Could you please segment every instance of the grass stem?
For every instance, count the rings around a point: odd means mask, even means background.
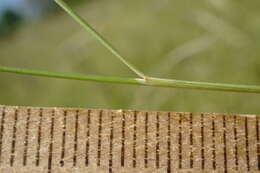
[[[21,74],[25,75],[40,76],[52,78],[70,79],[73,80],[92,81],[99,82],[123,84],[140,85],[146,86],[161,87],[179,88],[196,89],[204,90],[221,91],[235,92],[250,93],[260,93],[260,86],[248,85],[239,85],[231,84],[213,83],[203,82],[189,81],[169,79],[166,79],[150,77],[146,77],[146,80],[139,78],[114,77],[108,76],[89,75],[79,74],[52,72],[25,69],[19,68],[0,66],[0,72],[5,72]]]
[[[178,88],[197,89],[203,90],[222,91],[234,92],[253,93],[260,93],[260,86],[246,85],[225,84],[221,83],[213,83],[203,82],[189,81],[169,79],[150,77],[145,76],[145,75],[132,65],[107,41],[85,20],[74,11],[62,0],[54,0],[58,4],[81,25],[105,47],[112,53],[122,62],[127,66],[141,78],[114,77],[108,76],[89,75],[79,74],[64,73],[43,71],[26,69],[10,67],[0,66],[0,72],[4,72],[15,73],[25,75],[39,76],[53,78],[69,79],[74,80],[90,81],[111,83],[124,84],[141,85],[145,86],[162,87]]]
[[[60,6],[76,21],[88,32],[94,37],[105,47],[113,54],[123,63],[141,78],[145,78],[145,75],[135,67],[127,61],[126,60],[119,52],[119,51],[114,48],[111,43],[110,43],[100,34],[84,19],[80,16],[68,5],[62,0],[55,0],[56,3]]]

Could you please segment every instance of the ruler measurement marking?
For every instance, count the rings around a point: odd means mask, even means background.
[[[74,149],[73,162],[73,166],[75,167],[77,163],[77,157],[78,143],[78,124],[79,114],[79,110],[76,110],[76,116],[75,123],[75,127],[74,142]]]
[[[190,132],[190,168],[193,168],[193,115],[191,112],[190,117],[190,128],[189,126],[190,130],[189,128]]]
[[[201,164],[201,168],[204,169],[205,169],[205,156],[204,141],[204,114],[201,114],[201,162],[202,160]]]
[[[237,119],[235,115],[234,116],[234,134],[235,148],[235,165],[236,165],[235,169],[238,170],[238,148],[237,137],[238,139],[237,134]]]
[[[100,166],[101,154],[101,140],[102,126],[102,121],[103,111],[101,110],[99,114],[99,118],[98,131],[98,144],[97,148],[98,146],[97,157],[97,166]]]
[[[66,124],[67,118],[67,111],[63,111],[63,120],[62,124],[63,122],[62,129],[62,142],[61,151],[61,155],[60,166],[63,167],[64,165],[65,150],[66,138],[66,128],[67,128],[66,126],[67,122]]]
[[[17,127],[18,114],[19,110],[17,108],[15,111],[14,120],[13,131],[12,136],[11,151],[10,162],[10,166],[13,166],[14,160],[15,158],[14,157],[16,142],[16,133],[17,129],[16,125]]]
[[[136,166],[136,141],[137,137],[136,132],[137,128],[136,127],[137,117],[137,113],[138,112],[134,111],[134,126],[133,141],[133,161],[132,165],[133,163],[133,168],[137,167]]]
[[[90,130],[91,116],[90,118],[91,110],[88,110],[87,115],[87,127],[86,138],[87,136],[86,143],[86,150],[85,161],[85,165],[88,166],[89,164],[89,146],[90,148],[89,144]]]
[[[167,131],[168,129],[167,134],[168,138],[167,139],[167,173],[171,173],[171,115],[169,111],[168,116],[168,126]]]
[[[6,111],[6,107],[3,107],[1,120],[1,124],[0,131],[1,129],[0,134],[0,165],[2,162],[2,151],[3,139],[4,129],[5,119]]]
[[[178,146],[179,154],[178,152],[179,160],[179,169],[182,169],[182,119],[181,114],[177,114],[179,115],[179,119],[178,123],[179,127],[178,142]]]
[[[192,114],[185,114],[189,118],[183,117],[183,113],[173,114],[177,116],[176,123],[172,121],[171,113],[163,114],[162,115],[158,111],[151,122],[148,111],[139,115],[136,110],[132,117],[133,131],[129,132],[131,136],[132,155],[133,159],[128,162],[125,148],[129,139],[126,136],[127,121],[125,112],[118,117],[121,121],[118,127],[114,112],[108,113],[107,121],[102,114],[97,118],[97,131],[95,133],[98,145],[100,139],[100,156],[99,161],[102,165],[98,170],[106,167],[108,172],[111,173],[118,169],[115,160],[119,159],[118,165],[121,166],[120,170],[132,161],[132,167],[143,169],[153,167],[153,169],[164,170],[168,173],[174,172],[179,169],[171,169],[174,163],[179,164],[180,169],[196,169],[196,164],[200,164],[201,168],[207,170],[208,161],[213,164],[213,169],[217,170],[221,170],[226,173],[233,170],[245,169],[247,171],[260,170],[259,117],[251,118],[252,117],[233,116],[219,115],[218,120],[213,116],[206,116],[200,113],[197,121]],[[19,108],[15,108],[10,116],[10,121],[6,119],[7,112],[3,106],[1,110],[0,131],[0,160],[2,149],[4,155],[6,145],[8,149],[9,161],[7,157],[7,164],[15,169],[21,166],[28,166],[30,162],[30,153],[31,151],[36,160],[32,162],[36,166],[44,167],[44,164],[40,164],[40,160],[47,161],[46,172],[50,173],[56,171],[56,163],[60,166],[59,162],[54,160],[55,155],[56,133],[53,131],[56,126],[56,118],[59,116],[61,121],[64,120],[64,116],[56,114],[54,109],[49,113],[44,114],[41,108],[37,109],[41,111],[31,112],[30,108],[27,109],[27,113]],[[70,123],[75,130],[71,134],[71,140],[65,137],[71,144],[71,162],[75,168],[81,165],[79,156],[80,146],[79,147],[81,129],[79,115],[80,110],[76,110],[76,114],[72,120],[66,119],[66,124]],[[91,142],[92,140],[88,131],[91,127],[87,127],[86,130],[82,131],[87,138],[82,141],[86,144],[86,154],[87,152],[87,141]],[[103,135],[107,135],[107,157],[105,157],[103,147],[105,145]],[[176,146],[176,157],[179,157],[179,161],[173,163],[172,157],[175,152],[172,152]],[[176,140],[177,145],[172,146],[171,134],[176,135]],[[39,115],[38,122],[34,122],[32,116],[35,112]],[[86,116],[86,124],[90,124],[90,109]],[[62,121],[61,123],[59,136],[60,142],[63,131]],[[44,130],[49,134],[45,134],[46,142],[41,141]],[[202,138],[198,140],[198,148],[196,149],[196,140],[195,135]],[[39,156],[47,148],[46,157]],[[240,143],[243,144],[244,152],[240,152]],[[150,139],[150,129],[155,137]],[[30,145],[35,145],[35,151],[30,149]],[[88,155],[83,154],[83,164]],[[45,123],[42,119],[43,115],[48,119]],[[207,156],[208,147],[213,148]],[[8,130],[7,127],[7,122],[12,123]],[[148,127],[150,122],[153,123],[153,128]],[[212,130],[208,135],[207,133],[208,128]],[[23,129],[20,137],[19,129]],[[58,156],[60,156],[60,148],[58,148]],[[177,129],[171,132],[173,126]],[[253,149],[249,148],[252,144],[255,148]],[[118,145],[118,155],[115,153]],[[208,136],[211,142],[206,141]],[[81,148],[85,151],[85,145]],[[94,153],[96,159],[99,156]],[[199,149],[198,155],[195,150]],[[231,162],[235,164],[230,167]],[[249,124],[253,122],[253,127]],[[46,126],[46,130],[41,129]],[[139,166],[139,156],[141,161]],[[108,164],[103,165],[103,161]],[[88,170],[93,168],[83,168]],[[213,157],[209,160],[208,156]],[[35,126],[35,130],[31,129]],[[10,138],[10,142],[6,143]],[[198,131],[195,130],[198,126]],[[7,132],[7,135],[2,134]],[[151,152],[148,147],[151,147]],[[84,125],[85,127],[91,125]],[[117,134],[117,127],[119,128]],[[254,151],[256,153],[250,154]]]
[[[52,171],[52,163],[53,147],[53,139],[54,125],[54,121],[55,111],[53,108],[51,115],[51,122],[50,137],[49,151],[48,162],[48,173],[51,173]]]
[[[86,166],[86,157],[87,152],[86,148],[87,136],[87,123],[88,119],[87,114],[88,116],[88,110],[84,110],[80,109],[78,111],[78,120],[75,121],[78,121],[77,133],[74,131],[77,135],[77,140],[76,159],[76,164],[74,168],[72,169],[74,170],[78,168],[86,169],[90,169]],[[76,126],[76,124],[74,125]],[[76,131],[76,127],[75,128]],[[93,161],[92,162],[93,164]]]
[[[215,117],[212,117],[212,145],[213,143],[212,148],[212,152],[213,158],[212,165],[214,170],[216,170],[216,148],[215,141],[216,143],[215,138]]]
[[[223,118],[223,140],[224,144],[223,148],[224,152],[224,172],[227,173],[227,153],[226,138],[226,120],[224,115]]]
[[[258,163],[257,161],[258,165],[257,163],[258,170],[260,170],[260,144],[259,129],[259,123],[258,125],[259,121],[259,117],[257,115],[256,118],[256,131],[257,145],[257,157]]]
[[[246,147],[246,158],[247,170],[250,171],[250,165],[249,150],[248,135],[248,119],[249,118],[245,117],[245,133]]]
[[[42,128],[42,118],[43,110],[44,109],[40,108],[39,113],[40,120],[39,121],[38,129],[37,144],[36,159],[36,166],[39,166],[40,162],[40,154],[41,144]]]
[[[125,117],[126,119],[125,114],[125,112],[123,112],[122,117],[122,127],[121,131],[122,135],[121,140],[121,166],[124,167],[125,163]]]
[[[114,172],[112,171],[113,165],[113,143],[114,133],[113,135],[114,131],[114,126],[113,128],[114,124],[114,121],[113,123],[114,119],[114,113],[111,114],[110,130],[110,142],[109,146],[110,144],[109,149],[109,173],[110,173]]]
[[[159,154],[160,150],[160,137],[159,133],[160,125],[159,117],[159,113],[157,111],[156,118],[156,168],[158,169],[160,166],[160,158]]]
[[[28,145],[29,129],[30,122],[31,110],[32,109],[28,108],[27,111],[26,125],[26,129],[24,143],[24,151],[23,155],[24,153],[23,158],[23,166],[26,166],[27,162],[27,159]]]
[[[149,167],[148,166],[148,112],[146,112],[145,117],[145,156],[144,160],[145,168]]]

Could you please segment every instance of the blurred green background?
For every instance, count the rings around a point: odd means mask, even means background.
[[[85,0],[72,6],[116,47],[127,59],[141,70],[150,76],[188,80],[240,84],[249,84],[260,85],[260,2],[256,0],[245,1],[239,0],[179,0],[175,1],[167,0],[112,0],[108,1],[102,0]],[[0,104],[9,105],[50,106],[122,109],[175,111],[242,113],[260,113],[260,94],[250,94],[204,91],[181,89],[157,88],[126,85],[87,82],[25,76],[5,73],[0,73]],[[2,65],[60,72],[73,72],[87,74],[91,74],[134,77],[135,75],[130,71],[86,32],[62,10],[58,9],[40,20],[27,22],[10,34],[0,37],[0,64]]]

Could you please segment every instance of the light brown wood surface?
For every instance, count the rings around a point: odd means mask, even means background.
[[[260,121],[258,115],[236,115],[200,113],[155,112],[120,110],[108,110],[53,108],[16,107],[12,106],[0,106],[0,173],[77,173],[94,172],[123,173],[138,172],[142,173],[161,172],[169,173],[208,172],[230,173],[241,172],[260,172]]]

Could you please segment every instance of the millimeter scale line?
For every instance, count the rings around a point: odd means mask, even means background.
[[[188,168],[190,172],[220,172],[227,173],[231,171],[240,172],[260,172],[260,140],[259,117],[255,115],[245,115],[227,114],[158,112],[122,110],[107,110],[63,108],[40,108],[34,107],[0,106],[0,172],[17,172],[24,173],[28,172],[51,173],[62,172],[67,173],[99,172],[160,172],[171,173],[184,171]],[[81,121],[82,117],[86,122]]]

